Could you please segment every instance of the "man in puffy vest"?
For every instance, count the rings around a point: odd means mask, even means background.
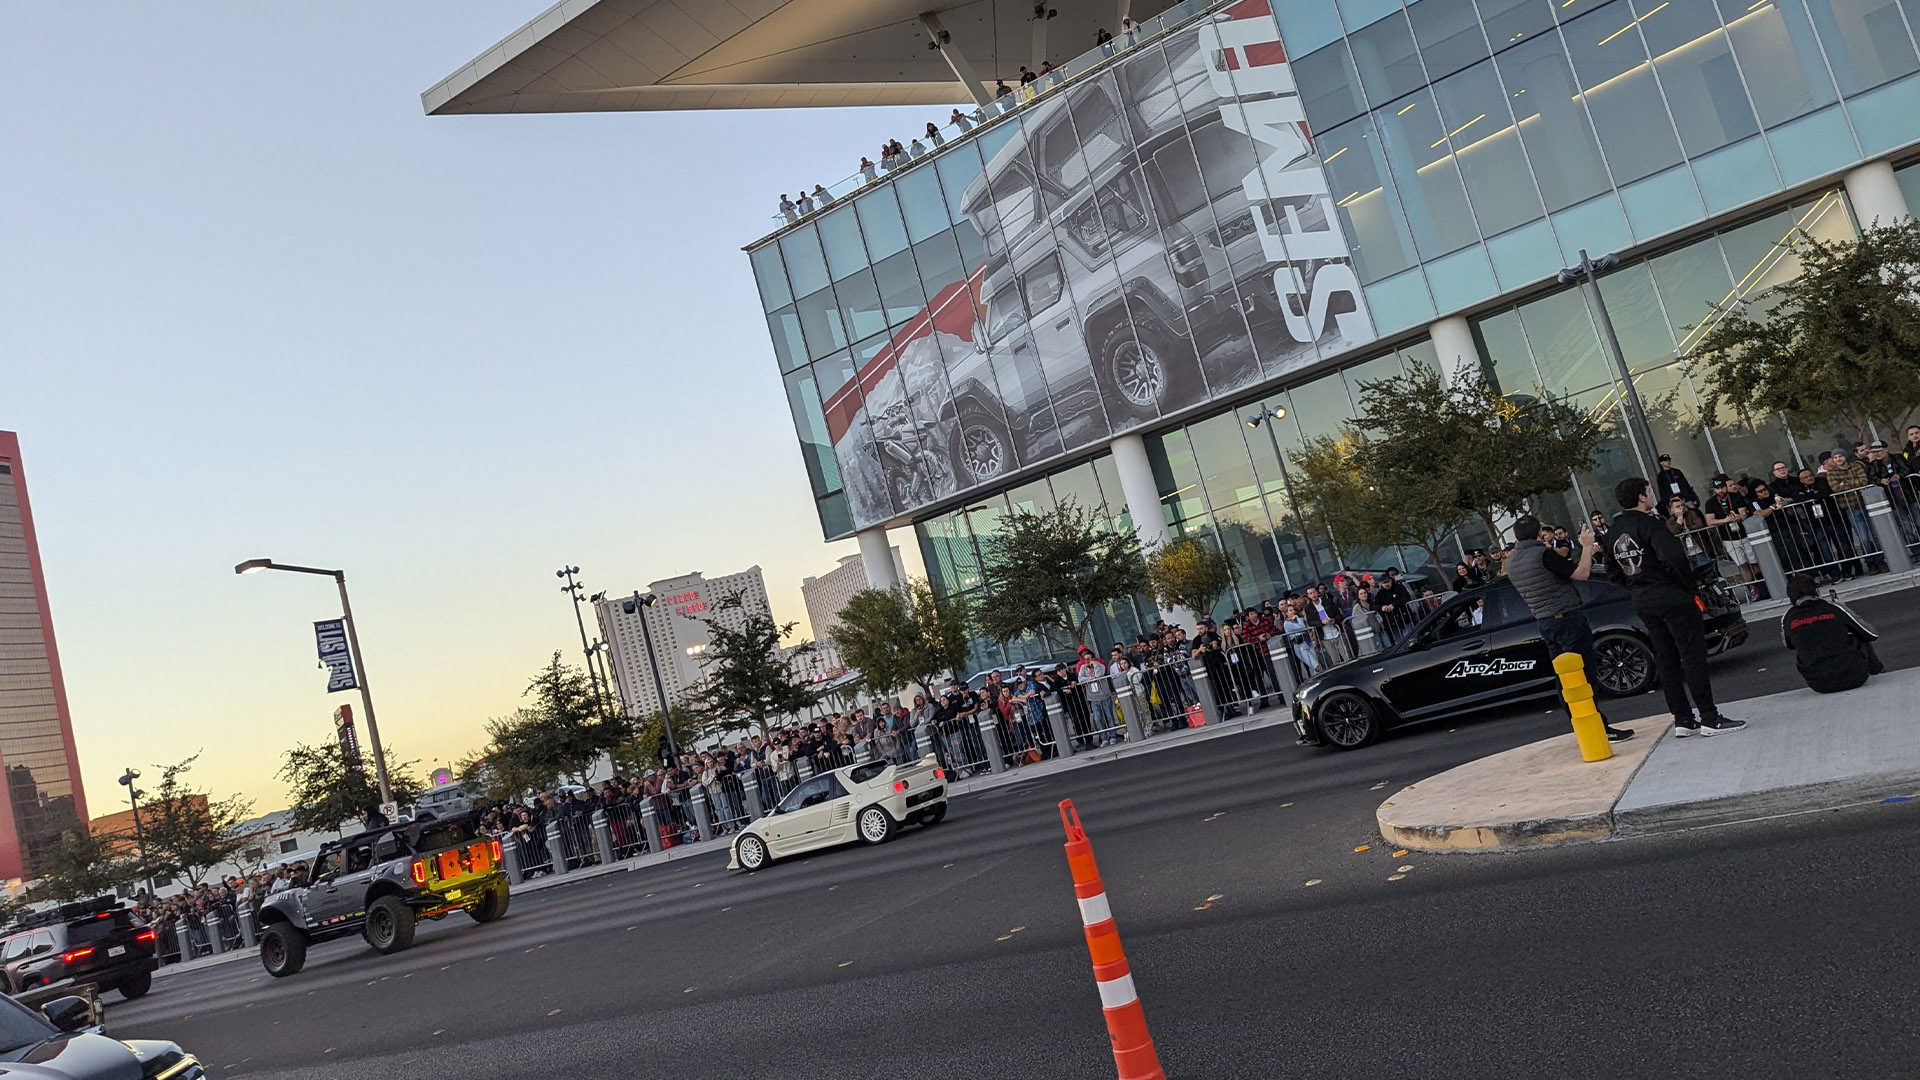
[[[1583,601],[1574,582],[1589,579],[1597,546],[1591,526],[1583,529],[1578,538],[1579,557],[1573,560],[1540,542],[1541,523],[1533,515],[1522,515],[1513,525],[1515,544],[1506,561],[1506,574],[1536,619],[1550,657],[1572,652],[1581,656],[1589,679],[1598,679],[1599,665],[1590,623],[1580,609]],[[1634,730],[1605,725],[1610,741],[1623,741],[1632,737]]]
[[[1846,606],[1819,598],[1817,584],[1811,576],[1800,572],[1788,578],[1789,609],[1782,616],[1781,628],[1783,644],[1796,653],[1796,667],[1811,689],[1825,694],[1852,690],[1864,684],[1870,675],[1885,671],[1872,646],[1878,635]]]

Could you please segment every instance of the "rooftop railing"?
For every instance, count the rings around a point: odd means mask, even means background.
[[[904,144],[905,154],[888,155],[817,193],[801,193],[792,210],[782,210],[772,215],[779,226],[776,233],[801,222],[868,185],[889,180],[937,156],[940,150],[950,143],[966,140],[993,128],[1055,90],[1100,69],[1137,46],[1190,23],[1233,0],[1182,0],[1161,13],[1136,24],[1133,29],[1068,61],[1035,80],[969,112],[958,110],[960,118]]]

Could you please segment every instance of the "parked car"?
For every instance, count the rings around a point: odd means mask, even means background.
[[[858,840],[871,846],[887,842],[902,824],[936,825],[947,814],[946,775],[931,753],[912,765],[898,766],[883,760],[866,762],[833,770],[802,782],[763,818],[742,828],[731,843],[729,869],[760,870],[772,860]]]
[[[0,937],[0,966],[4,971],[7,993],[17,993],[65,981],[119,990],[128,1001],[147,994],[153,973],[158,967],[156,932],[114,897],[104,896],[92,900],[65,904],[23,917]]]
[[[83,996],[73,995],[51,999],[38,1011],[11,997],[0,998],[0,1077],[42,1080],[204,1080],[207,1074],[199,1061],[175,1043],[157,1040],[117,1040],[100,1033],[100,1020],[94,1005]]]
[[[1296,732],[1303,743],[1349,750],[1369,745],[1388,730],[1527,699],[1558,696],[1558,681],[1535,621],[1513,586],[1504,580],[1485,587],[1449,595],[1432,613],[1382,651],[1326,671],[1299,686],[1293,704]],[[1633,611],[1627,591],[1610,583],[1592,580],[1578,583],[1593,630],[1600,669],[1587,675],[1599,694],[1626,698],[1644,693],[1656,684],[1653,656],[1645,628]],[[1739,607],[1722,586],[1703,589],[1709,654],[1716,654],[1743,644],[1749,632]]]

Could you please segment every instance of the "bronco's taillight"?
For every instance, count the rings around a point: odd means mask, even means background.
[[[896,780],[893,785],[894,792],[898,793],[906,791],[909,785],[907,781],[903,780]]]
[[[84,947],[66,951],[61,955],[64,963],[71,964],[91,956],[96,950],[92,947]]]
[[[498,865],[503,859],[501,842],[497,839],[493,839],[490,844],[490,852],[493,864]]]
[[[427,880],[427,865],[424,860],[416,860],[412,863],[411,876],[415,883],[424,885]]]
[[[138,932],[135,936],[136,942],[153,942],[157,940],[157,931],[150,929]]]

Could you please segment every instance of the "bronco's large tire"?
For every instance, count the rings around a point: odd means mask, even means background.
[[[484,896],[464,910],[475,921],[482,924],[497,920],[506,914],[509,906],[510,898],[509,885],[502,881],[489,886]]]
[[[304,932],[288,923],[276,922],[267,925],[262,932],[260,948],[263,965],[269,974],[275,977],[283,977],[295,974],[303,967],[307,952],[308,940]]]
[[[142,972],[121,982],[117,987],[125,1000],[136,1000],[150,991],[152,978],[151,972]]]
[[[382,954],[389,954],[404,950],[412,944],[417,926],[417,917],[413,910],[397,896],[383,896],[368,907],[363,934],[369,945]]]

